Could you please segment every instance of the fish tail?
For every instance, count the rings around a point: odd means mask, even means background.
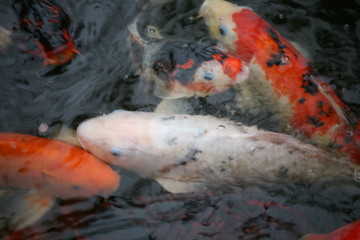
[[[0,218],[3,220],[0,225],[0,229],[4,229],[12,231],[17,230],[23,229],[33,224],[43,217],[53,205],[54,201],[53,198],[42,195],[35,191],[15,190],[0,190],[0,200],[1,206]]]

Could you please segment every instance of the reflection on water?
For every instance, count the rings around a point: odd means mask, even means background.
[[[7,50],[0,50],[0,131],[17,132],[38,135],[39,124],[46,123],[51,129],[61,123],[75,128],[84,119],[117,109],[152,111],[161,100],[142,91],[138,86],[138,74],[135,63],[131,60],[126,41],[128,34],[127,27],[139,13],[143,26],[151,25],[159,28],[163,37],[196,41],[210,41],[204,21],[195,17],[202,1],[166,1],[143,10],[144,1],[63,1],[72,20],[69,31],[79,52],[69,64],[58,66],[44,66],[42,58],[23,50],[22,44],[29,48],[36,48],[34,35],[20,31],[12,3],[16,1],[5,0],[0,3],[1,26],[13,31],[13,41]],[[241,188],[222,194],[217,193],[170,195],[153,181],[141,179],[136,175],[124,170],[119,170],[123,177],[121,188],[106,201],[100,198],[93,198],[85,200],[59,201],[56,207],[39,223],[23,232],[12,235],[13,239],[206,239],[297,239],[307,232],[327,232],[360,218],[360,187],[354,183],[331,183],[316,187],[292,185],[269,189]],[[320,75],[329,82],[338,95],[360,116],[360,71],[358,64],[360,57],[360,5],[354,1],[341,1],[335,6],[327,1],[318,0],[314,1],[279,0],[275,1],[232,1],[242,5],[249,6],[274,26],[287,39],[298,42],[308,53]],[[271,117],[266,115],[255,117],[240,113],[230,114],[234,107],[234,92],[230,90],[206,99],[190,99],[197,113],[228,117],[251,124],[255,123],[267,129],[272,129]]]

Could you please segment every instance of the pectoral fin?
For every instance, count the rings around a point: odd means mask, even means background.
[[[27,190],[0,189],[0,229],[15,230],[19,230],[27,227],[33,224],[46,214],[47,211],[52,207],[54,202],[53,198],[41,195],[38,192]]]
[[[175,179],[169,178],[156,178],[155,180],[166,190],[172,193],[179,193],[192,192],[200,190],[206,188],[204,187],[206,186],[199,182],[184,181],[180,181]]]
[[[75,146],[81,147],[81,146],[77,138],[76,131],[76,130],[70,128],[64,125],[60,125],[57,130],[55,130],[53,134],[51,136],[52,139],[62,141],[66,143],[71,144]]]
[[[180,114],[192,114],[194,111],[193,106],[189,103],[188,99],[184,98],[180,98],[176,99],[165,99],[159,103],[157,107],[156,108],[155,112],[158,113],[175,114],[173,113]]]

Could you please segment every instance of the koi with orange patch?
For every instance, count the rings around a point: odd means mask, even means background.
[[[288,111],[286,122],[289,123],[295,135],[301,135],[321,147],[343,153],[352,158],[355,163],[360,163],[360,126],[358,121],[350,112],[342,101],[335,94],[327,83],[317,76],[314,69],[309,65],[309,61],[288,41],[281,36],[275,29],[249,8],[238,6],[223,0],[206,0],[200,10],[200,14],[204,19],[209,28],[210,34],[224,46],[229,52],[251,64],[261,71],[263,75],[263,82],[266,82],[270,90],[278,100],[284,103],[281,111]]]
[[[37,1],[23,0],[14,0],[13,6],[18,16],[21,30],[32,35],[36,40],[38,47],[37,51],[27,49],[25,46],[20,46],[26,51],[36,55],[44,59],[44,65],[60,65],[68,63],[79,52],[76,48],[70,36],[69,31],[71,21],[69,16],[64,9],[64,6],[55,0],[41,0]]]
[[[143,83],[150,83],[150,90],[157,96],[164,99],[173,99],[187,97],[204,97],[224,91],[248,78],[250,71],[247,65],[242,60],[222,51],[216,46],[212,44],[199,42],[192,42],[184,40],[178,40],[164,39],[155,27],[147,26],[152,35],[147,37],[148,40],[139,33],[136,20],[129,26],[130,34],[129,42],[134,46],[129,47],[135,50],[140,47],[142,51],[140,55],[141,60],[136,62],[141,62],[141,78]]]
[[[156,95],[163,98],[173,98],[199,96],[204,97],[224,91],[228,89],[232,86],[243,81],[249,77],[249,68],[239,59],[226,54],[213,45],[202,43],[182,41],[176,41],[165,43],[150,61],[150,73],[157,83],[155,90]]]
[[[120,176],[107,165],[96,158],[87,152],[77,147],[58,141],[27,135],[12,133],[0,133],[0,199],[1,205],[0,218],[9,218],[6,226],[0,226],[12,229],[20,229],[30,225],[42,217],[52,205],[54,198],[71,198],[88,197],[96,195],[101,195],[106,196],[116,190],[119,184]],[[19,200],[19,192],[21,197]]]

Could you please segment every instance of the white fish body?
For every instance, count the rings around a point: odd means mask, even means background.
[[[82,146],[97,157],[111,164],[117,165],[134,171],[142,176],[155,179],[170,192],[186,192],[202,189],[215,184],[235,184],[250,183],[254,184],[299,181],[316,182],[322,179],[330,179],[339,177],[351,178],[353,174],[351,167],[347,162],[336,158],[311,145],[305,144],[288,135],[263,131],[253,127],[248,127],[225,120],[207,116],[195,116],[183,114],[167,114],[121,111],[116,111],[110,114],[98,117],[82,122],[77,131],[78,138]]]

